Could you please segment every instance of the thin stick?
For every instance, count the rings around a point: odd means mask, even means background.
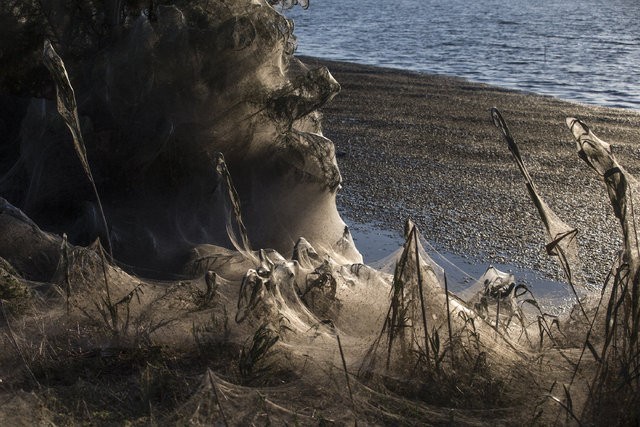
[[[549,242],[546,246],[547,253],[551,256],[557,256],[569,284],[583,315],[588,323],[590,321],[588,317],[581,301],[574,282],[569,260],[561,243],[564,239],[573,238],[577,232],[575,228],[559,233],[552,235],[551,224],[555,214],[546,204],[538,194],[536,187],[525,165],[520,153],[519,148],[511,134],[509,129],[499,110],[493,106],[490,111],[494,125],[499,129],[503,136],[513,157],[525,180],[526,187],[530,197],[536,208],[545,228]],[[563,223],[566,228],[570,228],[569,226]],[[556,221],[561,222],[558,218]]]
[[[229,426],[227,419],[222,407],[215,383],[211,375],[211,370],[207,370],[208,378],[212,387],[213,392],[218,404],[219,411],[221,415],[225,426]]]
[[[227,234],[232,244],[236,249],[239,252],[247,258],[256,263],[260,261],[253,255],[247,231],[242,218],[240,200],[234,185],[229,171],[222,153],[216,153],[215,166],[216,171],[224,189],[226,189],[226,196],[232,212],[233,218],[239,234],[240,240],[239,242],[233,226],[233,221],[231,216],[231,212],[226,212],[227,216],[226,220]],[[227,199],[223,199],[226,205]]]
[[[98,246],[99,252],[101,259],[101,263],[103,276],[106,292],[107,297],[106,304],[111,316],[112,325],[112,332],[118,336],[118,323],[117,304],[113,304],[111,298],[109,283],[108,279],[107,264],[105,257],[104,251],[99,239],[98,240]]]
[[[415,246],[415,256],[417,273],[419,293],[420,298],[422,315],[423,325],[425,337],[425,351],[426,355],[427,363],[430,367],[430,360],[429,341],[427,325],[426,311],[423,290],[422,276],[421,272],[418,245],[417,231],[415,225],[412,230]],[[435,355],[436,360],[438,355]]]
[[[336,338],[340,354],[348,390],[352,407],[354,418],[354,425],[357,426],[356,408],[352,390],[351,386],[345,357],[339,334],[336,329],[335,325],[331,319],[327,319],[322,322],[330,327],[334,334]]]
[[[49,40],[45,40],[43,55],[43,61],[50,73],[54,81],[56,87],[57,101],[57,108],[59,113],[64,120],[72,135],[75,150],[85,173],[90,183],[95,196],[102,224],[105,234],[108,252],[111,260],[113,260],[112,246],[109,234],[109,230],[104,211],[87,158],[86,147],[83,140],[77,109],[77,104],[74,90],[71,84],[63,61],[53,47]]]
[[[397,314],[397,310],[402,294],[404,291],[404,287],[400,279],[404,273],[404,270],[407,264],[407,259],[409,256],[409,244],[411,237],[409,232],[407,232],[405,245],[400,259],[396,264],[393,282],[393,294],[387,317],[385,321],[386,326],[389,322],[387,356],[386,365],[386,369],[389,370],[393,343],[395,336]],[[389,318],[389,314],[391,314],[391,318]],[[402,289],[397,288],[402,287]]]
[[[66,313],[68,317],[70,313],[71,284],[70,281],[69,259],[68,242],[66,233],[63,234],[62,251],[62,255],[63,261],[65,265],[65,282],[66,304]]]
[[[342,362],[345,375],[346,382],[350,398],[354,417],[354,425],[357,427],[356,408],[351,386],[345,358],[340,338],[339,334],[334,330],[337,341]]]
[[[496,317],[496,323],[495,328],[497,334],[499,331],[499,323],[500,305],[500,301],[501,297],[499,289],[498,292],[497,304]]]
[[[445,294],[446,298],[446,302],[447,318],[450,348],[451,356],[452,368],[455,369],[455,355],[453,349],[453,339],[451,319],[451,315],[449,299],[448,283],[446,273],[444,275]]]

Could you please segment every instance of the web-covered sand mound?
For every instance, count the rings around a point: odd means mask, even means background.
[[[87,245],[99,235],[105,245],[111,243],[115,257],[149,276],[176,273],[194,245],[209,244],[231,247],[224,224],[226,212],[216,167],[217,153],[223,153],[242,201],[244,224],[256,245],[288,252],[302,235],[318,248],[328,248],[343,237],[344,224],[335,209],[335,194],[341,182],[332,142],[322,136],[318,108],[338,93],[339,86],[325,67],[309,69],[292,56],[295,48],[292,23],[263,1],[221,2],[185,1],[161,5],[144,13],[126,4],[116,27],[107,35],[84,28],[73,30],[74,21],[84,18],[71,14],[68,20],[48,20],[38,15],[29,18],[46,28],[42,37],[68,33],[69,40],[56,38],[45,56],[59,79],[43,83],[42,95],[51,97],[53,85],[64,100],[69,115],[62,121],[54,99],[34,98],[25,109],[16,139],[12,141],[19,154],[0,183],[2,195],[48,231],[67,234],[71,242]],[[74,152],[73,136],[86,152],[83,166]],[[89,162],[93,181],[102,201],[101,206],[86,175]],[[55,14],[72,13],[65,4],[59,4]],[[354,262],[362,259],[353,247],[348,256]],[[53,56],[58,54],[64,61],[62,69]]]

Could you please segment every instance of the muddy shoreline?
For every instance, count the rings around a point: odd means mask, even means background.
[[[469,262],[507,264],[540,271],[552,280],[560,278],[558,266],[545,254],[543,229],[520,174],[501,136],[490,120],[489,109],[495,105],[502,111],[541,195],[564,221],[579,229],[581,253],[587,279],[596,284],[602,283],[619,245],[619,231],[604,188],[595,173],[577,156],[574,141],[565,124],[565,117],[574,116],[586,121],[600,138],[611,143],[619,162],[632,173],[640,173],[640,113],[636,111],[589,106],[467,81],[462,79],[309,58],[302,58],[309,66],[326,65],[342,87],[341,93],[324,108],[324,133],[335,142],[344,183],[337,202],[347,221],[378,224],[383,229],[401,233],[404,220],[412,217],[426,238],[439,249],[465,257]]]

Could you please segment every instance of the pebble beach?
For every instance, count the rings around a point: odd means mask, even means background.
[[[589,106],[560,100],[556,98],[509,90],[456,78],[309,58],[300,58],[310,67],[326,65],[342,87],[341,91],[323,110],[323,131],[335,144],[344,185],[338,196],[338,207],[348,224],[370,224],[401,235],[404,222],[409,217],[418,225],[424,237],[440,250],[461,256],[471,263],[511,265],[536,271],[554,280],[562,278],[557,264],[546,255],[544,231],[521,175],[501,135],[490,120],[489,108],[499,108],[520,148],[525,163],[543,198],[565,222],[578,229],[581,256],[587,280],[595,285],[602,284],[620,244],[617,222],[611,211],[605,189],[597,176],[577,155],[573,138],[565,124],[565,118],[571,116],[583,119],[600,138],[610,143],[619,162],[631,173],[640,173],[640,113],[634,110]]]

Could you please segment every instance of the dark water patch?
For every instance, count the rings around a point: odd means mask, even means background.
[[[289,15],[295,20],[299,54],[430,73],[458,76],[511,89],[525,90],[569,100],[604,106],[640,109],[640,86],[637,81],[640,70],[640,23],[637,2],[593,0],[557,2],[552,0],[526,1],[489,0],[485,2],[469,2],[458,0],[442,3],[436,0],[383,2],[364,0],[353,2],[324,0],[313,3],[309,11],[293,10]]]

